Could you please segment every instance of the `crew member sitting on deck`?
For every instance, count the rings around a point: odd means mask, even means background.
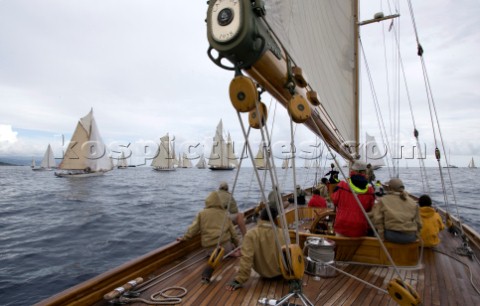
[[[432,206],[432,202],[431,198],[427,195],[423,195],[418,199],[418,203],[420,207],[420,214],[422,222],[422,227],[420,235],[423,241],[424,247],[432,247],[437,245],[440,243],[439,234],[445,227],[441,217]]]
[[[351,169],[350,178],[346,181],[342,180],[336,187],[331,197],[333,203],[336,209],[336,217],[334,229],[337,236],[355,237],[366,236],[368,228],[368,222],[359,205],[352,191],[356,194],[365,211],[368,212],[372,209],[375,201],[374,189],[368,182],[365,175],[366,165],[362,162],[356,160]]]
[[[246,228],[244,218],[244,213],[239,212],[238,208],[237,203],[232,195],[228,191],[229,188],[227,182],[221,182],[219,186],[218,193],[220,200],[226,210],[230,204],[229,210],[230,218],[234,224],[237,224],[243,236],[244,236],[246,232]]]
[[[422,225],[418,205],[408,195],[405,191],[404,183],[399,178],[394,178],[389,181],[387,194],[379,199],[373,210],[373,222],[381,238],[394,243],[410,243],[415,242],[419,235]]]
[[[221,241],[220,245],[225,249],[225,254],[233,251],[235,247],[239,246],[239,240],[233,224],[229,218],[225,216],[226,212],[221,202],[217,192],[211,192],[207,197],[205,201],[205,208],[197,214],[194,220],[183,237],[177,238],[177,241],[185,241],[190,239],[199,234],[201,235],[201,246],[207,250],[205,251],[209,254],[215,249],[219,241],[221,234]],[[202,280],[208,282],[213,270],[207,267],[202,274]],[[233,256],[240,256],[236,252]]]
[[[261,213],[256,227],[247,231],[247,233],[244,237],[241,250],[241,256],[239,265],[239,269],[233,280],[226,285],[226,290],[232,291],[241,287],[250,277],[252,267],[261,277],[271,278],[282,275],[279,260],[279,249],[276,243],[275,236],[277,237],[281,245],[285,245],[282,231],[270,222],[269,216],[266,208],[264,208]],[[270,210],[273,220],[277,215],[277,209],[269,202]],[[274,233],[276,230],[276,235]]]
[[[239,240],[231,220],[227,218],[224,227],[223,225],[225,216],[225,210],[222,205],[217,192],[211,192],[207,197],[205,201],[205,208],[197,214],[194,220],[183,237],[177,238],[177,241],[183,241],[188,240],[201,233],[201,244],[203,248],[215,248],[217,244],[223,226],[223,231],[221,245],[225,248],[225,252],[229,252],[239,245]]]
[[[317,189],[313,189],[312,194],[312,196],[308,203],[308,207],[323,208],[327,208],[327,203],[325,199],[321,196],[320,195],[320,191]]]

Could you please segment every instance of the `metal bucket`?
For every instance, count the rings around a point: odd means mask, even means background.
[[[336,270],[330,266],[335,266],[335,260],[334,262],[335,254],[335,242],[331,240],[325,238],[319,237],[308,237],[305,244],[304,250],[307,249],[307,255],[305,258],[305,271],[309,274],[326,278],[336,276]]]

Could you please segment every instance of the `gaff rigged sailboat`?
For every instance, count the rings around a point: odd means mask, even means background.
[[[173,171],[176,169],[173,165],[178,164],[175,157],[175,153],[169,137],[168,132],[166,135],[160,138],[160,144],[156,155],[151,164],[154,170],[159,171]]]
[[[124,169],[128,168],[128,163],[124,152],[122,152],[121,157],[118,159],[117,166],[118,169]]]
[[[267,162],[267,158],[264,153],[264,149],[266,149],[261,145],[260,144],[259,149],[255,158],[255,167],[259,170],[266,170],[268,169]]]
[[[56,169],[56,164],[53,152],[51,148],[50,144],[49,144],[40,165],[40,167],[35,167],[34,163],[33,165],[32,163],[32,170],[35,171],[52,171],[55,167]]]
[[[57,177],[77,177],[96,176],[101,175],[113,169],[112,161],[108,154],[108,150],[101,137],[95,120],[93,114],[93,109],[85,116],[80,119],[72,136],[71,140],[65,153],[63,159],[58,168],[62,171],[54,172]]]
[[[233,149],[233,145],[229,132],[226,141],[223,135],[223,124],[221,119],[217,126],[215,135],[213,141],[212,149],[208,163],[209,169],[214,170],[232,170],[239,165]]]

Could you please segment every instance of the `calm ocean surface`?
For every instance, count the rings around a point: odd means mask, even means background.
[[[232,187],[237,171],[211,171],[207,169],[181,169],[166,173],[157,172],[148,167],[139,167],[112,171],[103,176],[87,178],[55,178],[53,172],[34,172],[28,167],[22,166],[14,167],[0,167],[0,305],[30,305],[166,244],[183,234],[197,212],[204,207],[204,198],[224,180]],[[462,220],[480,232],[479,192],[476,183],[478,169],[457,168],[450,171],[455,184],[455,192]],[[252,168],[242,168],[234,195],[241,210],[252,207],[259,199],[259,188]],[[408,191],[418,195],[422,192],[422,183],[416,180],[421,176],[418,168],[401,169],[401,174]],[[443,202],[438,169],[430,168],[428,173],[434,199]],[[315,178],[315,169],[298,169],[296,182],[307,188]],[[292,172],[279,169],[277,173],[282,190],[288,192],[293,189]],[[387,180],[389,171],[383,169],[376,171],[377,178]],[[452,205],[450,210],[456,213],[456,208]],[[448,200],[453,203],[451,192]]]

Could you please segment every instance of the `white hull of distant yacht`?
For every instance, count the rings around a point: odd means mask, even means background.
[[[89,172],[81,171],[69,170],[71,171],[65,171],[57,172],[53,173],[58,177],[76,177],[74,178],[87,177],[98,176],[103,175],[106,171]]]

